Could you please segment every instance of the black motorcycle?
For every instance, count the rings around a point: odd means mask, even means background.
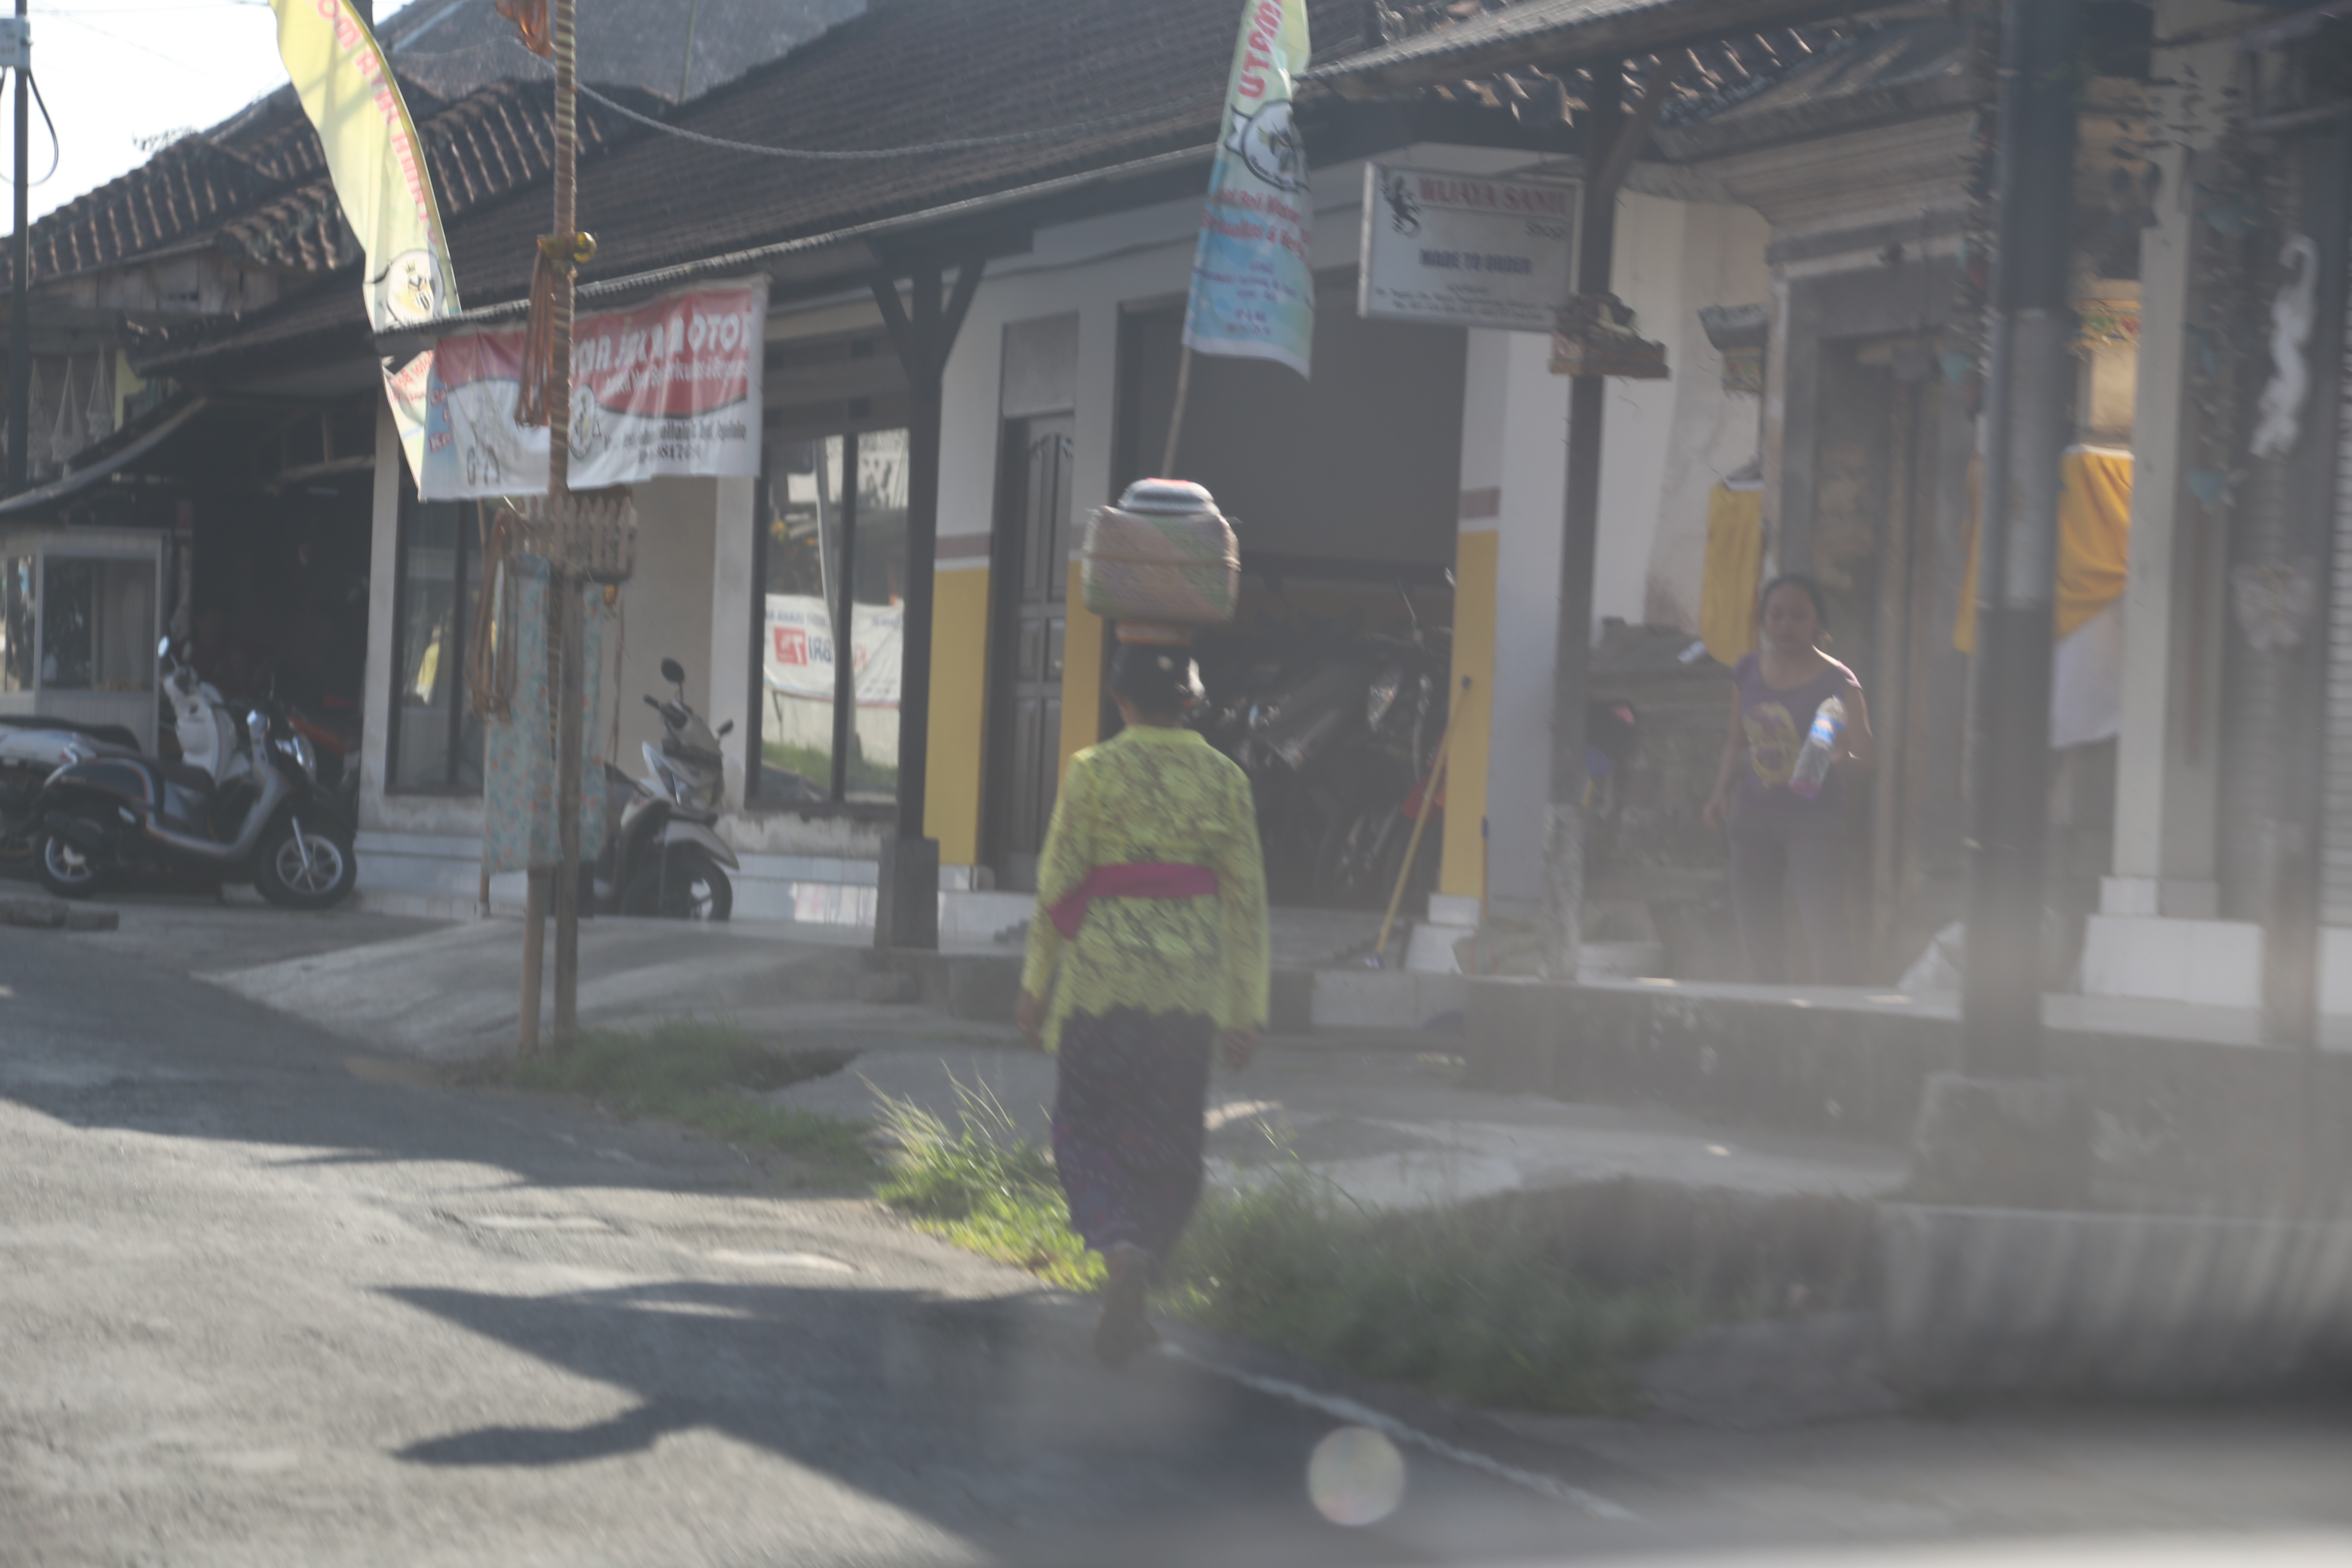
[[[1386,902],[1401,871],[1417,816],[1431,816],[1415,865],[1415,885],[1433,881],[1441,836],[1435,818],[1442,805],[1427,787],[1447,710],[1451,634],[1422,626],[1407,591],[1408,629],[1401,635],[1297,636],[1244,650],[1210,671],[1212,699],[1195,718],[1209,740],[1241,764],[1252,779],[1271,893],[1278,900],[1345,907],[1377,907]]]
[[[316,753],[273,702],[247,713],[242,768],[229,769],[219,782],[201,769],[143,756],[94,755],[62,765],[44,784],[27,814],[36,870],[46,888],[65,898],[84,898],[110,882],[180,880],[250,881],[270,902],[292,909],[324,910],[349,897],[356,879],[355,825],[320,781]],[[159,656],[171,668],[168,639]]]

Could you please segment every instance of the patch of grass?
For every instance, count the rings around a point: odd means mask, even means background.
[[[1095,1291],[1104,1283],[1104,1265],[1068,1227],[1065,1201],[1049,1152],[1035,1139],[1021,1137],[1004,1109],[990,1096],[959,1087],[960,1128],[907,1100],[887,1100],[881,1126],[897,1142],[900,1153],[875,1195],[909,1215],[918,1227],[974,1252],[1025,1268],[1057,1286],[1078,1291]]]
[[[848,1058],[846,1053],[787,1053],[761,1044],[732,1022],[692,1018],[665,1021],[643,1034],[592,1030],[565,1056],[541,1055],[510,1064],[502,1077],[514,1087],[582,1094],[622,1118],[655,1117],[692,1126],[738,1146],[793,1155],[846,1184],[869,1178],[877,1167],[862,1142],[863,1124],[765,1103],[755,1095],[838,1069]]]
[[[1208,1193],[1168,1268],[1161,1307],[1201,1325],[1276,1346],[1323,1363],[1469,1403],[1582,1414],[1621,1414],[1635,1406],[1639,1366],[1714,1317],[1693,1290],[1658,1283],[1602,1289],[1560,1258],[1534,1211],[1494,1208],[1383,1214],[1360,1209],[1331,1185],[1294,1164],[1246,1191]],[[892,1102],[882,1121],[901,1152],[877,1194],[929,1232],[1077,1291],[1100,1289],[1103,1265],[1071,1230],[1049,1152],[1035,1140],[1020,1138],[1002,1109],[982,1096],[965,1095],[957,1127],[913,1104]]]
[[[1638,1368],[1714,1316],[1694,1291],[1663,1283],[1605,1290],[1557,1260],[1527,1215],[1498,1219],[1493,1211],[1368,1212],[1301,1167],[1292,1166],[1255,1187],[1206,1200],[1171,1262],[1164,1299],[1171,1310],[1191,1321],[1371,1377],[1402,1383],[1463,1403],[1579,1414],[1624,1414],[1636,1406]]]

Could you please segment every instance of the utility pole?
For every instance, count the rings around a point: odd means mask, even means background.
[[[556,929],[553,1036],[557,1051],[569,1051],[576,1042],[584,666],[582,584],[564,552],[551,562],[550,588],[556,612],[552,631],[559,640],[557,803],[560,856],[554,883]],[[552,0],[556,84],[555,120],[554,228],[558,243],[577,252],[576,169],[576,62],[574,0]],[[568,454],[572,390],[572,343],[576,259],[555,269],[550,408],[549,516],[570,521]]]
[[[1571,378],[1567,431],[1567,471],[1558,603],[1549,798],[1545,852],[1545,970],[1549,978],[1573,984],[1580,964],[1587,773],[1584,747],[1606,383],[1604,376],[1588,374]],[[1611,292],[1616,192],[1601,179],[1617,146],[1628,134],[1622,101],[1622,67],[1612,60],[1593,68],[1591,99],[1584,127],[1586,174],[1578,237],[1576,291],[1582,296]]]
[[[29,168],[28,147],[31,88],[27,0],[16,0],[17,64],[16,68],[12,260],[12,287],[6,450],[6,489],[11,495],[27,489],[30,428],[29,219]]]
[[[1545,854],[1545,972],[1550,979],[1574,984],[1580,965],[1587,774],[1585,733],[1607,380],[1603,374],[1579,374],[1571,382],[1567,433],[1567,469],[1555,657],[1549,800]],[[1591,297],[1612,292],[1616,196],[1637,154],[1656,124],[1674,83],[1689,61],[1687,52],[1667,51],[1652,60],[1639,101],[1628,114],[1622,100],[1622,66],[1616,62],[1593,68],[1591,100],[1583,121],[1586,167],[1578,236],[1576,293]]]
[[[2074,428],[2070,284],[2080,8],[2078,0],[2006,0],[2002,15],[1998,96],[1997,214],[1981,449],[1984,456],[1975,637],[1969,698],[1970,742],[1967,943],[1961,996],[1962,1071],[1930,1082],[1916,1149],[1921,1184],[1961,1201],[2023,1205],[2079,1203],[2087,1185],[2089,1118],[2078,1087],[2043,1079],[2042,931],[2053,602],[2062,458]]]

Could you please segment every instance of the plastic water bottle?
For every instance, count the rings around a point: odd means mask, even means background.
[[[1841,736],[1845,724],[1845,712],[1842,700],[1833,696],[1823,701],[1816,711],[1807,739],[1797,760],[1789,784],[1792,793],[1809,800],[1817,797],[1841,749]]]

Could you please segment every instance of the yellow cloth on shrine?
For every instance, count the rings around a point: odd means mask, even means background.
[[[1764,551],[1760,486],[1737,488],[1718,482],[1710,492],[1699,619],[1701,636],[1711,657],[1728,667],[1757,647],[1757,603]]]
[[[2069,448],[2062,459],[2062,488],[2058,513],[2059,544],[2053,610],[2053,637],[2063,640],[2123,595],[2126,583],[2134,458],[2127,450],[2079,447]],[[1955,648],[1965,653],[1973,651],[1979,547],[1980,480],[1979,464],[1972,458],[1969,475],[1968,563],[1953,638]]]

